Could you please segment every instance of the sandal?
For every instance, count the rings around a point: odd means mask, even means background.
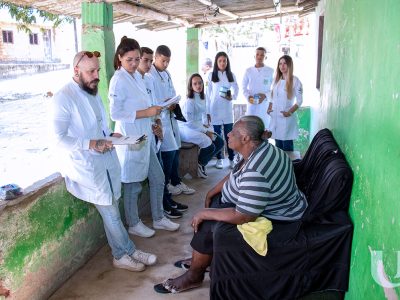
[[[180,268],[186,270],[188,270],[190,267],[191,258],[186,258],[188,259],[184,259],[176,261],[174,264],[175,267]],[[208,272],[210,271],[210,267],[207,267],[206,271],[204,272]]]
[[[203,284],[201,283],[203,282],[195,283],[187,287],[182,289],[178,289],[178,288],[170,284],[170,281],[174,279],[169,278],[162,283],[161,283],[154,285],[154,290],[159,293],[165,293],[163,294],[170,293],[174,293],[172,294],[178,293],[192,289],[199,287]]]

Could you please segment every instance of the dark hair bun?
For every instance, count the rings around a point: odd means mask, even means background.
[[[128,39],[127,36],[123,36],[121,39],[121,42],[125,40],[126,39]]]
[[[272,135],[272,132],[268,130],[265,130],[262,134],[261,138],[264,140],[268,140]]]

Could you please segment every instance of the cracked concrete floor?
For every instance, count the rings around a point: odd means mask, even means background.
[[[207,272],[202,287],[179,294],[158,294],[153,289],[153,285],[159,283],[168,278],[173,278],[185,272],[172,264],[177,260],[191,256],[190,242],[193,232],[190,226],[191,218],[196,211],[204,206],[204,199],[207,192],[212,187],[229,172],[228,162],[225,158],[224,169],[220,170],[214,168],[215,160],[211,161],[208,168],[208,179],[199,179],[184,180],[186,184],[196,189],[195,195],[181,195],[173,197],[176,201],[188,204],[189,209],[182,218],[176,221],[181,224],[179,231],[173,232],[158,230],[153,238],[143,238],[130,235],[139,249],[151,252],[158,256],[158,261],[156,265],[148,267],[142,272],[135,272],[114,268],[112,264],[111,250],[107,244],[103,247],[50,297],[51,300],[68,299],[82,299],[111,300],[115,299],[122,300],[141,299],[152,300],[165,299],[198,300],[209,299],[209,277]],[[145,224],[151,225],[151,217],[142,218]]]

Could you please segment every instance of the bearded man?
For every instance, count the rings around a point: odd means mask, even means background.
[[[120,177],[121,171],[116,152],[111,141],[106,139],[110,136],[122,136],[118,133],[111,133],[107,125],[107,120],[102,100],[98,94],[99,72],[99,52],[82,51],[76,54],[73,63],[74,76],[71,81],[64,86],[55,95],[52,105],[52,112],[53,132],[58,146],[65,151],[64,164],[62,171],[66,184],[67,190],[73,195],[81,200],[94,204],[102,218],[108,242],[111,247],[114,267],[126,269],[132,271],[143,271],[146,265],[156,264],[157,256],[136,249],[121,221],[118,203],[121,193],[121,181]]]

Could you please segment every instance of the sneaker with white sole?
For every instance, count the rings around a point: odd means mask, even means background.
[[[188,206],[184,204],[177,202],[171,199],[170,204],[171,208],[172,208],[182,213],[188,210]]]
[[[217,159],[217,161],[215,165],[216,168],[218,169],[222,169],[223,167],[223,160],[221,159]]]
[[[182,212],[179,211],[174,208],[170,207],[168,208],[163,210],[165,216],[171,219],[175,219],[180,218],[183,216]]]
[[[235,165],[234,161],[232,160],[229,161],[230,165],[230,168],[233,169]]]
[[[131,256],[134,260],[141,262],[142,264],[150,266],[150,265],[154,265],[157,261],[157,256],[153,254],[144,252],[140,250],[137,249]]]
[[[148,238],[153,236],[155,233],[155,231],[143,224],[142,221],[139,221],[135,226],[129,227],[128,231],[130,235],[131,234],[136,235],[142,237]]]
[[[179,184],[174,187],[176,187],[180,189],[182,193],[188,195],[193,194],[197,191],[194,189],[189,187],[185,184],[183,182],[179,183]]]
[[[168,185],[167,183],[167,188],[170,193],[175,196],[176,195],[178,195],[182,193],[182,190],[177,186],[173,186],[173,185],[169,183]]]
[[[130,256],[126,254],[119,259],[114,258],[113,261],[113,263],[114,267],[124,269],[131,271],[134,271],[139,272],[145,270],[145,265],[142,263],[136,260]]]
[[[198,163],[198,168],[197,173],[198,177],[203,178],[208,178],[208,176],[205,169],[205,166],[203,166],[199,164]]]
[[[157,221],[153,221],[153,227],[154,229],[158,229],[170,231],[175,231],[179,229],[180,225],[171,221],[165,217],[163,217],[163,218]]]

